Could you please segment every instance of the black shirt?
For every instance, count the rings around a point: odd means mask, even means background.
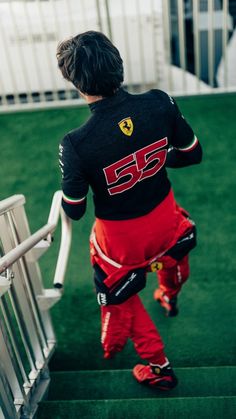
[[[152,90],[145,93],[135,95],[128,93],[120,88],[113,97],[106,98],[90,104],[91,116],[85,124],[67,134],[61,142],[59,155],[61,167],[63,173],[62,188],[66,205],[85,205],[85,199],[90,185],[93,192],[96,217],[109,220],[117,220],[128,219],[144,215],[157,206],[167,195],[170,189],[170,185],[165,167],[167,151],[170,146],[183,149],[189,146],[193,140],[194,134],[191,128],[181,114],[174,100],[161,90]]]

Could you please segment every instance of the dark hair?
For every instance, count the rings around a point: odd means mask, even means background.
[[[66,80],[70,81],[83,93],[91,95],[107,96],[111,96],[120,86],[123,81],[123,63],[118,50],[104,34],[94,31],[88,31],[64,41],[59,44],[57,50],[57,56],[58,64],[63,76]]]

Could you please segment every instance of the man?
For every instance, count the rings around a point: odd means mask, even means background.
[[[195,244],[195,228],[187,213],[176,204],[165,167],[181,167],[201,162],[202,151],[200,145],[191,128],[180,113],[174,100],[162,91],[154,90],[138,95],[132,95],[123,90],[123,63],[118,50],[102,33],[89,31],[62,42],[58,47],[57,54],[58,64],[64,78],[71,81],[88,104],[91,111],[91,117],[85,124],[67,134],[60,145],[60,163],[63,176],[62,183],[63,194],[62,205],[68,216],[76,220],[82,217],[86,209],[86,197],[90,185],[93,192],[96,219],[91,236],[91,258],[94,269],[98,301],[101,306],[102,330],[101,338],[105,358],[110,358],[123,348],[128,338],[132,339],[136,350],[140,357],[148,362],[148,365],[139,364],[134,367],[133,374],[138,381],[165,391],[176,386],[177,379],[164,352],[164,346],[160,336],[137,294],[145,285],[147,271],[158,270],[159,288],[154,292],[154,297],[165,309],[168,316],[177,315],[177,295],[189,275],[188,252]]]

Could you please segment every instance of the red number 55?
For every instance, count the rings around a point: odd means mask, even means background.
[[[133,187],[138,182],[155,175],[163,166],[165,162],[167,153],[167,149],[161,149],[169,143],[166,137],[165,137],[133,153],[103,169],[108,187],[113,184],[108,190],[109,194],[112,195],[121,193]],[[123,178],[123,183],[119,181]],[[118,183],[118,185],[114,184]]]

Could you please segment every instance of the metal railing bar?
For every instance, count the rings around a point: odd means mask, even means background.
[[[228,0],[223,0],[223,6],[222,4],[223,12],[223,21],[222,40],[222,56],[224,60],[224,86],[227,90],[228,86],[228,56],[227,52],[228,36],[228,30],[227,26],[228,22],[228,13],[229,7]]]
[[[31,283],[34,294],[38,301],[38,295],[42,295],[44,288],[40,268],[37,261],[35,261],[34,252],[33,249],[26,253],[23,259],[26,267],[29,278],[33,278],[33,282],[32,280]],[[25,211],[24,206],[20,206],[22,207],[15,208],[11,211],[14,215],[14,221],[18,227],[19,225],[21,229],[17,229],[17,233],[19,237],[19,241],[22,242],[31,235],[30,229],[28,223],[27,217]],[[42,311],[38,306],[40,313],[40,318],[43,322],[47,337],[47,341],[51,340],[55,341],[55,338],[53,330],[49,313],[46,311]],[[48,249],[50,245],[47,239]]]
[[[33,45],[33,38],[32,33],[33,35],[33,30],[30,17],[29,16],[29,10],[28,12],[29,2],[23,2],[24,11],[26,19],[28,29],[28,33],[30,42],[31,49],[31,53],[33,57],[34,63],[35,63],[36,73],[39,85],[39,95],[40,101],[44,98],[45,101],[46,99],[46,95],[40,92],[41,89],[43,92],[43,79],[41,73],[41,71],[39,71],[39,61],[37,56],[35,47]]]
[[[198,21],[199,17],[198,0],[193,0],[193,23],[194,43],[194,69],[196,77],[196,83],[197,91],[200,92],[200,72],[201,62],[200,51],[199,32],[199,28]]]
[[[16,341],[14,328],[11,321],[11,317],[10,312],[8,306],[6,302],[5,296],[2,296],[2,298],[0,298],[0,305],[3,316],[7,329],[9,335],[11,340],[12,347],[14,351],[17,362],[24,382],[27,386],[31,385],[26,374],[17,346]]]
[[[152,18],[151,16],[152,21],[152,25],[153,51],[154,66],[155,72],[155,81],[158,86],[159,76],[159,72],[158,74],[159,68],[158,53],[157,38],[157,34],[158,30],[157,25],[157,20],[156,13],[154,5],[154,0],[151,0],[151,10]]]
[[[163,16],[163,38],[164,44],[163,46],[165,53],[167,68],[167,70],[168,90],[171,91],[173,90],[173,83],[171,65],[171,45],[170,41],[171,37],[170,18],[170,7],[169,0],[162,0]]]
[[[56,33],[57,33],[58,43],[60,42],[60,26],[58,16],[58,9],[55,4],[55,0],[49,0],[52,7],[53,12],[53,16],[55,25]],[[62,78],[65,88],[65,93],[67,100],[67,101],[71,99],[70,91],[68,89],[68,82],[63,78]],[[56,53],[56,48],[55,50],[55,55]]]
[[[61,206],[61,200],[62,192],[57,190],[53,197],[52,203],[48,219],[48,223],[40,229],[35,233],[23,241],[17,246],[11,250],[5,255],[0,259],[0,274],[4,271],[11,265],[15,262],[41,240],[45,238],[54,231],[57,225],[59,219]],[[1,215],[25,203],[25,199],[23,195],[13,195],[15,196],[6,199],[0,202],[0,215]]]
[[[54,229],[58,223],[60,215],[61,208],[62,192],[63,191],[56,191],[53,196],[53,198],[52,202],[48,219],[47,223],[51,225],[54,225]]]
[[[23,258],[21,258],[17,261],[19,272],[20,270],[20,277],[23,278],[25,291],[25,295],[28,302],[28,305],[31,316],[32,323],[33,323],[35,327],[34,328],[39,344],[42,354],[44,354],[44,349],[48,349],[48,346],[46,334],[42,323],[39,314],[37,302],[34,294],[32,291],[32,286],[28,278],[27,272]]]
[[[6,419],[19,419],[14,403],[14,397],[13,395],[10,387],[0,358],[0,368],[1,372],[0,379],[0,414],[2,408],[3,418]]]
[[[11,80],[12,85],[12,89],[14,93],[14,97],[15,103],[19,104],[20,102],[19,94],[19,90],[17,86],[16,80],[14,72],[12,68],[12,61],[7,51],[6,50],[5,56],[8,69]],[[5,28],[1,21],[0,23],[0,35],[6,48],[8,48],[8,43],[6,40],[5,31],[4,33]]]
[[[12,283],[9,291],[9,295],[13,297],[16,309],[19,314],[18,319],[21,325],[21,329],[28,341],[32,343],[31,347],[34,352],[35,356],[35,361],[40,358],[43,362],[44,356],[43,350],[41,347],[37,329],[35,331],[35,323],[30,303],[29,295],[27,294],[26,285],[21,279],[21,273],[19,264],[22,261],[20,261],[14,265],[14,273],[11,274],[12,278],[16,278]],[[1,222],[1,231],[5,233],[2,238],[4,249],[7,252],[5,256],[12,250],[15,250],[17,247],[17,240],[14,233],[14,227],[11,222],[8,211],[8,213],[4,214],[4,218],[0,220]]]
[[[31,345],[25,325],[23,322],[22,318],[19,316],[18,312],[20,311],[16,296],[16,294],[14,288],[12,287],[8,292],[13,311],[19,330],[22,341],[28,361],[32,371],[35,372],[37,371],[36,360]]]
[[[183,91],[186,91],[186,52],[185,31],[184,9],[183,1],[184,0],[178,0],[178,23],[179,43],[179,50],[180,66],[183,70],[182,75],[182,85]]]
[[[87,9],[86,4],[86,0],[84,3],[84,0],[81,0],[80,5],[82,10],[83,16],[83,21],[85,28],[89,27],[90,29],[90,24],[88,16],[86,11]]]
[[[17,261],[18,265],[18,269],[20,270],[20,276],[23,280],[25,292],[25,295],[28,301],[29,309],[31,313],[33,324],[34,322],[36,332],[39,340],[42,351],[43,349],[48,347],[47,342],[45,331],[39,315],[39,311],[37,309],[37,304],[35,296],[33,291],[31,281],[30,283],[25,261],[21,258]],[[20,243],[19,237],[17,233],[17,229],[13,214],[9,211],[7,214],[9,221],[10,228],[12,233],[14,242],[15,242],[16,246]]]
[[[67,216],[65,214],[63,210],[61,210],[62,224],[61,237],[61,241],[58,258],[53,282],[55,288],[59,288],[63,286],[63,283],[67,265],[67,260],[68,260],[72,233],[71,230],[71,223]]]
[[[140,9],[140,5],[139,0],[137,0],[136,7],[138,24],[139,30],[138,29],[139,45],[140,61],[140,65],[142,81],[142,88],[145,89],[146,85],[146,80],[145,61],[144,49],[143,40],[143,29],[141,16]]]
[[[0,335],[1,357],[4,365],[4,369],[7,373],[7,377],[14,399],[18,399],[22,402],[27,403],[25,391],[22,380],[21,380],[19,375],[19,371],[16,364],[16,361],[12,355],[12,350],[2,319],[0,319]]]
[[[56,226],[47,224],[36,232],[32,236],[25,240],[21,243],[15,248],[11,250],[5,255],[0,259],[0,273],[4,272],[4,271],[14,263],[21,257],[23,256],[34,246],[41,240],[47,237],[47,235],[53,232]]]
[[[1,201],[0,202],[0,216],[4,214],[6,212],[16,207],[18,207],[24,204],[25,204],[25,199],[24,195],[18,194],[20,195],[16,194],[18,195],[14,195]]]
[[[56,84],[55,79],[53,76],[54,68],[51,55],[49,49],[46,44],[46,42],[43,42],[45,52],[47,59],[48,64],[50,69],[50,75],[52,90],[53,94],[52,95],[55,101],[56,100],[59,98],[57,93],[56,93],[58,89]],[[36,0],[37,10],[38,8],[38,13],[42,30],[44,35],[46,34],[45,18],[44,17],[42,10],[42,2],[38,0]]]
[[[112,26],[111,21],[110,13],[109,0],[105,0],[105,7],[107,20],[108,30],[108,35],[109,39],[113,42]]]
[[[133,79],[131,62],[130,57],[131,56],[130,52],[130,48],[128,32],[127,16],[125,6],[125,0],[121,0],[121,4],[123,19],[124,28],[125,46],[125,51],[127,67],[127,76],[130,83],[131,85]]]
[[[74,22],[72,18],[73,14],[73,12],[71,8],[70,0],[67,0],[64,2],[67,9],[68,21],[73,34],[75,34],[75,31]]]
[[[38,265],[30,252],[37,243],[46,237],[49,243],[52,235],[61,217],[61,240],[53,283],[62,285],[65,273],[68,258],[71,239],[71,222],[64,212],[61,206],[62,191],[57,191],[54,195],[51,206],[47,224],[31,236],[24,208],[25,199],[23,195],[16,195],[0,202],[0,229],[4,255],[0,260],[0,272],[6,271],[7,266],[12,266],[13,271],[8,271],[8,276],[10,287],[6,294],[0,299],[0,338],[1,354],[0,361],[3,360],[4,368],[0,378],[0,386],[5,373],[9,387],[9,395],[10,399],[8,404],[8,395],[4,393],[4,402],[9,410],[13,401],[19,415],[21,410],[28,412],[32,398],[37,392],[37,387],[40,382],[40,378],[55,346],[54,334],[50,325],[50,319],[47,307],[52,305],[51,300],[52,296],[44,290],[40,275],[37,270]],[[38,295],[44,304],[39,306]],[[21,353],[19,344],[23,348]]]
[[[61,245],[59,253],[55,275],[55,279],[54,283],[62,283],[63,275],[60,273],[65,272],[69,251],[67,248],[69,246],[71,238],[71,223],[67,216],[66,216],[61,208],[61,200],[62,192],[58,190],[54,195],[48,220],[48,223],[32,235],[23,241],[5,255],[0,259],[0,273],[3,272],[31,249],[41,240],[47,237],[54,232],[58,222],[60,214],[62,219],[62,230]]]
[[[97,12],[98,24],[99,31],[101,31],[102,33],[103,29],[101,14],[100,1],[98,0],[96,0],[96,8]]]
[[[20,65],[22,69],[24,81],[26,88],[26,94],[27,100],[29,103],[34,102],[30,93],[32,89],[29,82],[29,77],[27,67],[22,52],[23,52],[21,44],[19,40],[20,37],[17,23],[16,19],[15,14],[12,7],[12,1],[8,2],[11,19],[15,29],[15,31],[17,38],[16,45],[18,52],[19,59]]]
[[[214,9],[213,0],[208,0],[208,73],[209,83],[211,87],[214,87],[214,15],[213,13]]]

